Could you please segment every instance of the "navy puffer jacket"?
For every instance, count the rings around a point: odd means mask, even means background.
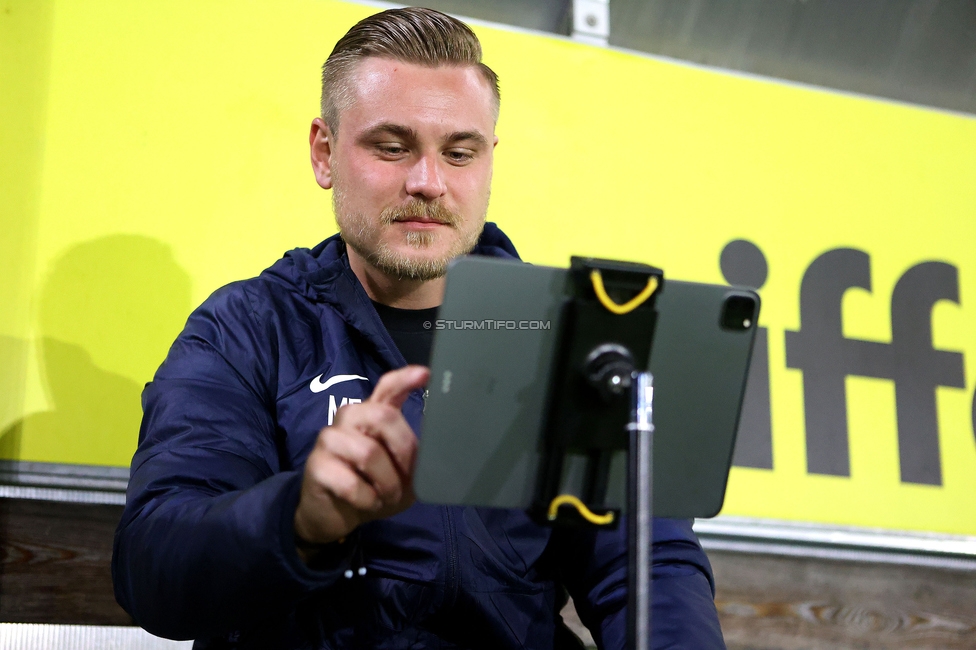
[[[295,249],[258,277],[218,289],[191,317],[143,396],[144,418],[132,466],[125,510],[116,535],[113,564],[116,598],[141,626],[158,636],[197,640],[194,648],[554,648],[562,643],[559,615],[561,584],[571,593],[581,616],[602,648],[624,648],[627,570],[625,530],[594,532],[553,530],[533,524],[523,512],[417,504],[397,516],[364,525],[309,569],[297,556],[292,534],[304,463],[320,431],[344,402],[366,399],[382,374],[405,364],[348,263],[343,242],[336,235],[311,250]],[[710,566],[687,521],[654,521],[654,648],[724,648],[715,610]],[[517,257],[508,238],[489,222],[474,254]],[[417,390],[402,408],[414,431],[419,431],[424,400]],[[336,374],[365,377],[337,382],[323,389]]]

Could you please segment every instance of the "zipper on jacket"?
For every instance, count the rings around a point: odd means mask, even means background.
[[[447,523],[448,533],[447,545],[448,555],[448,570],[446,580],[446,593],[445,602],[446,606],[451,607],[456,603],[460,585],[460,579],[458,565],[457,534],[452,511],[454,507],[448,506],[444,506]]]

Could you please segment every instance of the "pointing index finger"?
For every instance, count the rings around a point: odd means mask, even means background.
[[[402,406],[411,392],[426,385],[430,375],[429,369],[423,366],[415,365],[410,365],[387,373],[382,376],[372,394],[367,401],[387,404],[399,410]]]

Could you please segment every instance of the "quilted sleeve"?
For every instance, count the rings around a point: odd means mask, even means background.
[[[124,512],[116,533],[112,566],[116,598],[137,623],[156,635],[179,639],[223,635],[287,615],[301,598],[338,580],[350,564],[351,544],[337,545],[320,569],[312,570],[300,560],[294,548],[293,519],[301,484],[301,470],[280,472],[274,415],[276,342],[273,325],[255,320],[250,299],[240,282],[220,290],[194,312],[143,396],[144,417],[132,466]]]

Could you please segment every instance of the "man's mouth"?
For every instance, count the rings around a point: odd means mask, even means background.
[[[444,225],[454,227],[461,222],[460,215],[454,213],[438,202],[427,202],[413,201],[400,206],[388,208],[381,213],[381,222],[388,224],[399,223],[410,224],[416,227],[422,227],[433,228],[439,225]]]
[[[431,224],[436,225],[450,225],[449,222],[425,216],[407,216],[394,219],[394,222],[409,223]]]

